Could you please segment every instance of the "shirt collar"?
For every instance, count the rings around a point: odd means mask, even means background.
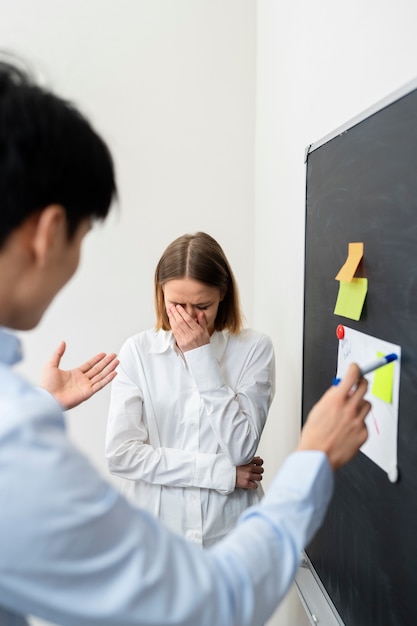
[[[0,328],[0,363],[11,365],[15,364],[22,360],[22,348],[20,339],[15,335],[9,332],[2,328]]]
[[[162,353],[170,349],[178,351],[172,331],[158,330],[149,351],[151,353]],[[229,335],[228,331],[214,331],[210,339],[210,343],[217,361],[220,361],[223,355],[227,345]]]
[[[152,343],[149,352],[152,353],[162,353],[166,351],[170,348],[175,350],[175,340],[172,331],[158,330],[155,335],[155,338]]]

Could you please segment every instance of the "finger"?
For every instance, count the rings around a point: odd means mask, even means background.
[[[193,317],[180,305],[176,305],[176,309],[181,318],[181,320],[184,324],[184,329],[189,330],[194,332],[196,331],[200,332],[200,329],[206,330],[207,328],[205,320],[204,312],[197,312],[197,320]],[[199,319],[204,320],[200,325]],[[199,315],[202,314],[202,317]]]
[[[105,351],[100,353],[92,357],[87,361],[83,364],[79,366],[79,368],[83,374],[88,372],[97,366],[100,362],[101,361],[107,357],[115,358],[116,355],[113,353],[110,355],[106,355]]]
[[[173,314],[178,324],[179,324],[183,323],[188,329],[192,324],[196,324],[195,320],[192,318],[182,306],[178,304],[173,307]]]
[[[264,473],[264,468],[260,466],[252,466],[252,475],[256,475],[258,474],[260,475]]]
[[[358,383],[356,387],[357,388],[352,389],[350,394],[353,401],[360,402],[362,401],[367,391],[368,387],[368,382],[365,378],[361,378]]]
[[[177,311],[187,323],[188,324],[190,324],[194,326],[198,324],[198,323],[194,316],[190,315],[187,311],[182,305],[178,304],[176,306]],[[198,310],[197,315],[197,319],[199,316],[201,312],[204,318],[204,312]]]
[[[173,306],[167,311],[170,324],[172,330],[175,336],[177,336],[181,334],[185,334],[189,329],[188,325],[177,309]]]
[[[363,428],[361,432],[362,437],[360,441],[360,445],[362,446],[367,440],[369,435],[368,429],[365,422],[363,422]]]
[[[173,312],[174,307],[170,307],[166,309],[166,314],[167,312],[169,322],[172,330],[175,326],[177,326],[177,322],[175,317],[174,314],[174,310]]]
[[[176,321],[181,319],[181,317],[177,308],[174,304],[167,309],[167,310],[168,315],[170,316]]]
[[[357,442],[358,447],[361,447],[365,443],[368,438],[368,430],[365,419],[368,412],[368,406],[362,412],[361,416],[358,417],[357,422],[356,432]]]
[[[359,366],[355,363],[351,363],[345,375],[339,384],[336,388],[340,393],[346,396],[350,395],[353,387],[359,383],[361,379],[360,371]]]
[[[105,378],[109,374],[113,372],[120,363],[115,354],[111,354],[113,355],[108,355],[97,364],[88,372],[86,374],[90,379],[93,384]]]
[[[372,407],[371,403],[365,400],[363,400],[363,404],[360,409],[359,411],[359,415],[358,416],[360,421],[364,422],[366,418]]]
[[[263,466],[259,463],[257,464],[253,462],[250,464],[249,465],[251,472],[261,472],[261,474],[264,470]]]
[[[103,370],[110,365],[113,366],[117,365],[119,362],[117,358],[117,354],[115,353],[108,353],[110,354],[105,354],[101,360],[97,363],[93,367],[96,371]]]
[[[197,322],[200,327],[205,331],[207,331],[207,323],[205,315],[203,311],[199,311],[197,315]]]
[[[48,361],[47,365],[58,368],[62,357],[64,354],[66,349],[66,345],[65,341],[61,341],[57,348],[54,350],[49,361]]]
[[[117,376],[117,371],[113,371],[107,375],[103,378],[96,382],[92,385],[92,389],[93,393],[95,393],[103,388],[108,384]]]
[[[168,316],[171,329],[179,346],[184,341],[187,335],[188,328],[185,324],[184,320],[179,316],[178,312],[176,312],[172,308]]]
[[[257,456],[253,458],[252,463],[253,464],[258,466],[263,465],[264,462],[262,458],[258,456]]]

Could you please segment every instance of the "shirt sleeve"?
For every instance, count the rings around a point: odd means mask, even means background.
[[[143,394],[129,374],[129,354],[126,350],[120,353],[121,364],[118,369],[118,374],[112,384],[110,404],[106,434],[105,452],[108,462],[109,471],[114,475],[131,480],[140,480],[152,484],[180,487],[195,487],[213,489],[225,495],[234,491],[236,484],[236,469],[225,454],[204,453],[152,445],[148,441],[158,442],[158,435],[155,424],[150,423],[146,424],[143,418]]]
[[[255,625],[265,623],[274,609],[284,597],[292,583],[301,558],[302,551],[311,540],[322,523],[333,492],[333,474],[325,454],[318,451],[295,452],[288,457],[260,505],[247,509],[242,515],[236,532],[231,532],[224,541],[212,549],[219,562],[219,569],[227,568],[229,563],[234,565],[234,575],[239,577],[242,593],[235,598],[242,603],[241,621],[231,622],[245,625],[250,614],[249,623]]]
[[[231,389],[226,383],[219,364],[216,359],[210,344],[186,352],[185,357],[196,384],[207,415],[221,449],[232,465],[236,467],[250,462],[255,455],[275,392],[275,360],[272,342],[268,336],[259,333],[256,341],[242,363],[237,390]],[[237,354],[236,359],[242,358]]]
[[[11,427],[2,440],[2,471],[0,475],[0,533],[10,540],[3,543],[0,564],[0,604],[18,614],[33,614],[43,619],[62,624],[82,626],[142,626],[156,624],[188,626],[222,624],[245,626],[258,626],[266,621],[291,584],[301,551],[322,521],[331,492],[332,476],[326,457],[321,453],[298,452],[290,457],[271,487],[262,504],[245,512],[236,530],[210,550],[202,550],[166,530],[150,515],[132,506],[97,474],[84,457],[75,450],[65,435],[62,418],[57,419],[57,407],[52,401],[42,404],[42,415],[27,420],[25,427]],[[30,412],[38,400],[28,397],[26,411]]]

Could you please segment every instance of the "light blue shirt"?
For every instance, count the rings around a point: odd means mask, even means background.
[[[22,626],[25,622],[20,616],[32,614],[54,623],[70,626],[159,626],[173,624],[187,626],[207,625],[258,626],[267,620],[292,583],[302,550],[322,522],[333,489],[333,476],[326,456],[319,452],[300,452],[290,455],[260,505],[248,509],[241,517],[238,527],[213,548],[203,551],[167,530],[149,514],[133,507],[95,471],[86,458],[75,449],[67,437],[61,409],[49,393],[28,384],[9,367],[20,359],[20,345],[15,336],[0,330],[0,604],[1,626]]]

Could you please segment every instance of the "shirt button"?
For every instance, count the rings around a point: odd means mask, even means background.
[[[194,427],[195,425],[195,421],[191,421],[190,424],[191,427]]]
[[[194,501],[195,501],[196,497],[197,496],[193,493],[192,495],[191,493],[191,500]]]

